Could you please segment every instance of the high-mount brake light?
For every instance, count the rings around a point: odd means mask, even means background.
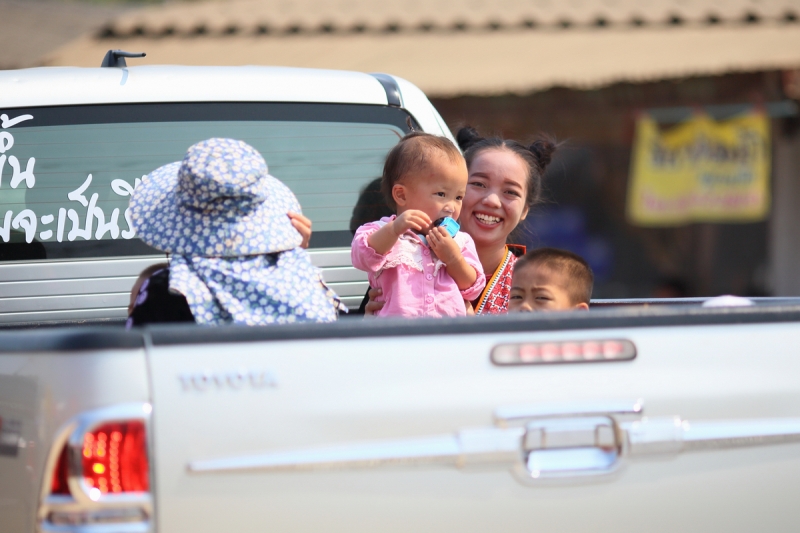
[[[82,454],[83,480],[91,494],[109,494],[115,494],[131,492],[147,492],[149,488],[149,468],[146,448],[145,425],[140,420],[105,424],[94,429],[84,435]]]
[[[517,365],[532,365],[562,363],[570,363],[612,361],[628,361],[636,358],[636,347],[631,341],[616,339],[604,339],[600,340],[586,340],[503,344],[495,346],[491,352],[491,359],[494,364],[502,366]]]

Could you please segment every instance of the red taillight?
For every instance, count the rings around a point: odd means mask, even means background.
[[[144,422],[139,421],[130,421],[105,424],[85,434],[82,451],[83,480],[90,490],[96,489],[103,493],[147,492],[149,488],[149,468],[146,450],[146,439]]]
[[[70,494],[67,482],[67,446],[64,445],[59,456],[53,475],[51,486],[51,494],[55,494],[66,495]]]
[[[152,499],[149,489],[149,469],[146,428],[152,409],[148,403],[128,403],[109,406],[81,413],[67,422],[55,440],[48,472],[45,484],[48,489],[37,511],[41,531],[79,531],[100,530],[151,531]]]

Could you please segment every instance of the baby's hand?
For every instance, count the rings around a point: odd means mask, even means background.
[[[431,224],[430,217],[424,212],[417,210],[408,210],[400,214],[396,218],[392,223],[393,224],[392,228],[398,237],[410,229],[411,230],[419,232],[424,232]]]
[[[450,235],[445,228],[440,226],[431,229],[428,233],[427,239],[431,247],[441,261],[448,266],[458,261],[463,259],[460,247]]]
[[[365,307],[365,316],[373,316],[385,306],[385,302],[377,301],[375,300],[379,297],[382,296],[383,292],[381,288],[370,288],[368,291],[368,295],[369,299]]]
[[[387,254],[396,243],[401,235],[410,229],[421,232],[427,229],[431,223],[430,218],[424,212],[416,210],[408,210],[399,215],[391,222],[369,235],[367,239],[367,244],[377,253],[381,255]]]

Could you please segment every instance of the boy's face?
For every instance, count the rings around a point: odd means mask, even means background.
[[[561,311],[577,309],[588,310],[588,305],[584,303],[573,304],[567,289],[568,281],[566,274],[556,271],[545,265],[533,263],[529,263],[520,268],[515,268],[513,272],[509,304],[509,312],[556,311]]]
[[[425,212],[432,221],[442,217],[450,217],[457,220],[460,215],[462,202],[466,189],[468,175],[465,161],[461,159],[453,163],[446,155],[438,155],[430,158],[426,165],[417,175],[409,176],[401,183],[396,184],[393,189],[393,194],[398,207],[398,214],[409,209],[415,209]]]

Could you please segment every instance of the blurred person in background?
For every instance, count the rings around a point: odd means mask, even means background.
[[[652,295],[653,298],[687,298],[692,296],[692,292],[687,281],[678,277],[666,277],[659,280],[653,290]]]

